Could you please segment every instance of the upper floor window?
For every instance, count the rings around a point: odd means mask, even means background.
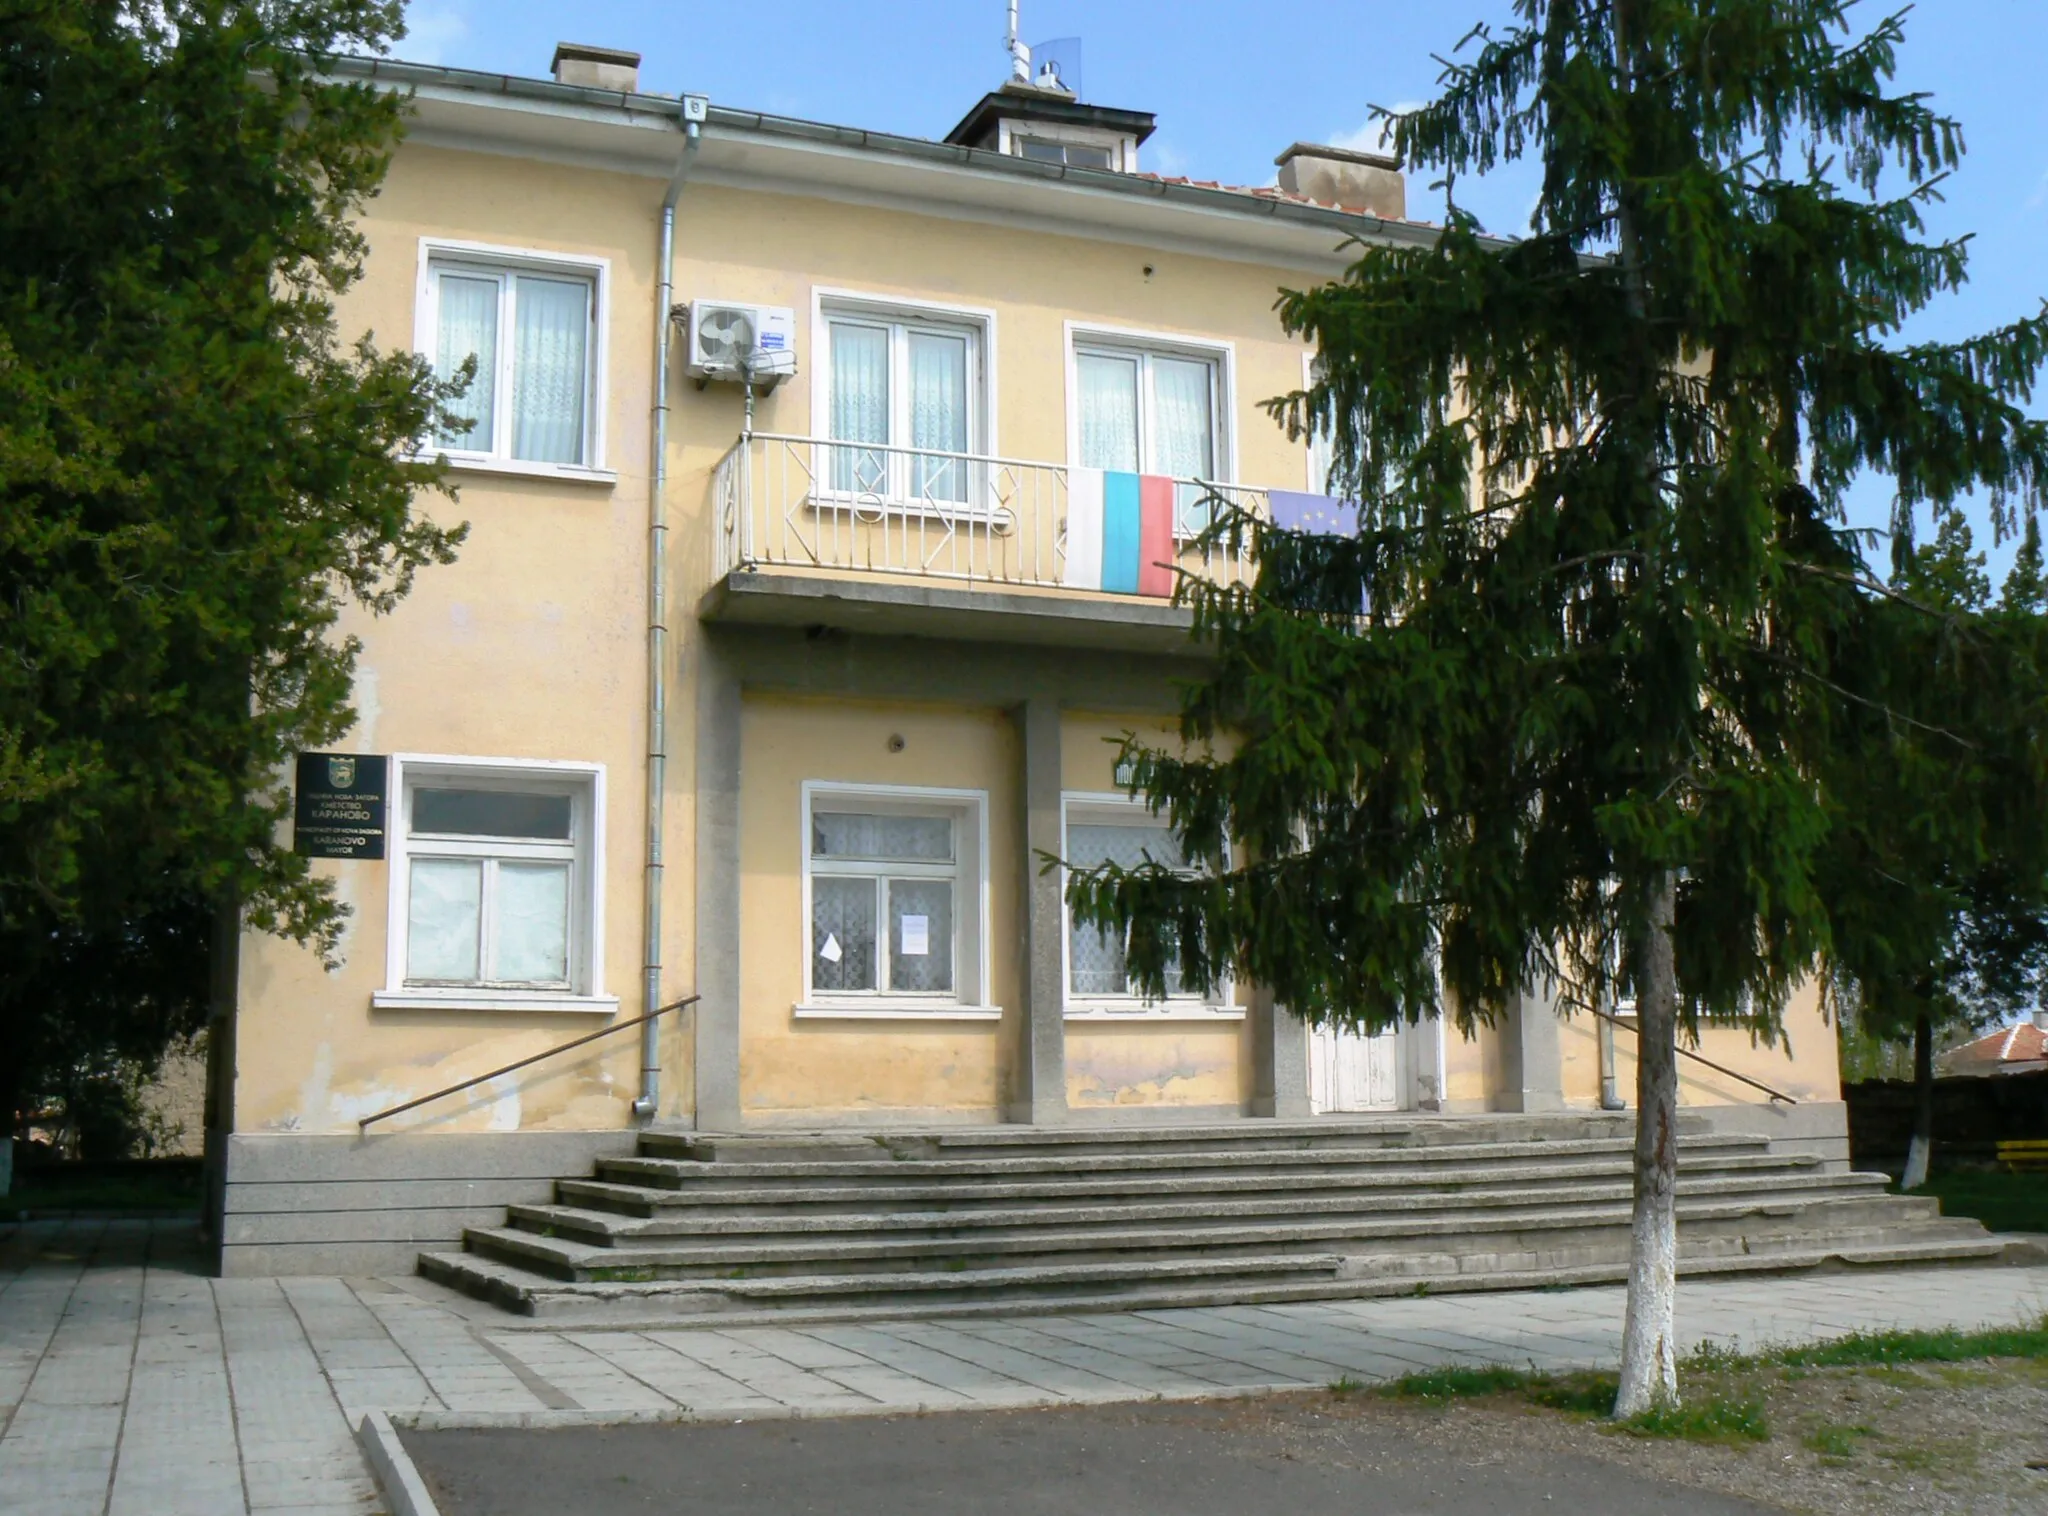
[[[595,267],[450,250],[429,254],[422,325],[436,376],[449,379],[472,357],[477,368],[466,393],[450,408],[467,425],[437,432],[433,443],[454,458],[576,467],[594,467],[598,380],[597,348],[601,270]]]
[[[1085,467],[1169,476],[1177,479],[1215,481],[1221,476],[1222,384],[1220,361],[1202,354],[1084,341],[1075,345],[1079,463]],[[1188,536],[1202,527],[1204,490],[1185,483],[1177,492],[1176,531]]]
[[[982,431],[982,330],[973,324],[852,307],[828,307],[823,320],[828,351],[825,405],[830,440],[867,446],[832,448],[827,478],[832,491],[947,503],[964,503],[970,499],[971,467],[960,455],[979,451]]]
[[[1338,490],[1335,478],[1335,446],[1332,431],[1328,423],[1317,421],[1312,425],[1307,438],[1308,464],[1308,491],[1315,494],[1336,495]],[[1321,355],[1310,355],[1305,364],[1305,383],[1310,389],[1323,381],[1325,371]]]

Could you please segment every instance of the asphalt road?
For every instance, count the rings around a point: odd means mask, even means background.
[[[1578,1516],[1764,1516],[1769,1507],[1649,1480],[1613,1466],[1573,1456],[1495,1461],[1482,1446],[1458,1455],[1416,1445],[1394,1424],[1359,1415],[1328,1416],[1309,1403],[1271,1400],[886,1417],[536,1431],[471,1429],[403,1435],[446,1516],[777,1516],[1362,1516],[1510,1516],[1553,1511]]]

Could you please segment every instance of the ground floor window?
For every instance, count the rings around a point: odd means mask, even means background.
[[[592,765],[400,757],[395,787],[396,814],[390,858],[392,898],[390,960],[384,1004],[475,1000],[513,1004],[600,996],[601,915],[599,854],[602,811],[602,771]]]
[[[1111,1015],[1176,1013],[1228,1013],[1232,997],[1224,986],[1205,996],[1184,986],[1177,964],[1168,966],[1166,1001],[1147,1001],[1129,978],[1124,937],[1075,920],[1069,907],[1066,917],[1066,986],[1068,1015]],[[1149,861],[1192,877],[1197,871],[1189,867],[1165,819],[1126,795],[1065,796],[1063,855],[1073,869],[1089,869],[1110,861],[1131,869]]]
[[[986,891],[985,801],[981,792],[816,784],[804,787],[806,972],[804,1009],[856,1013],[930,1012],[986,1007],[988,999],[983,946]]]

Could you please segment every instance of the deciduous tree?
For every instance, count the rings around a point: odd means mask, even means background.
[[[1904,1181],[1906,1189],[1926,1183],[1933,1139],[1933,1066],[1936,1036],[1963,1032],[2037,1001],[2048,969],[2048,790],[2043,773],[2048,717],[2042,694],[2048,651],[2038,524],[2032,520],[1997,603],[1966,520],[1952,511],[1944,516],[1932,541],[1902,548],[1891,578],[1893,594],[1867,604],[1861,634],[1884,644],[1851,659],[1859,671],[1891,682],[1865,689],[1844,715],[1825,781],[1834,819],[1822,860],[1822,892],[1830,907],[1829,981],[1860,1032],[1912,1047],[1917,1112]]]

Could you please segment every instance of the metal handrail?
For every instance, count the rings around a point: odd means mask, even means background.
[[[667,1013],[693,1004],[702,997],[698,994],[694,994],[627,1021],[617,1023],[542,1052],[360,1119],[358,1123],[359,1132],[376,1122],[483,1083],[610,1035],[648,1023]]]
[[[1769,1096],[1771,1101],[1795,1105],[1799,1103],[1796,1098],[1775,1089],[1751,1077],[1728,1068],[1682,1046],[1675,1046],[1675,1051],[1681,1056],[1703,1065],[1724,1076],[1755,1088]],[[1591,1014],[1613,1025],[1631,1031],[1640,1037],[1640,1027],[1633,1022],[1610,1013],[1595,1009]]]

